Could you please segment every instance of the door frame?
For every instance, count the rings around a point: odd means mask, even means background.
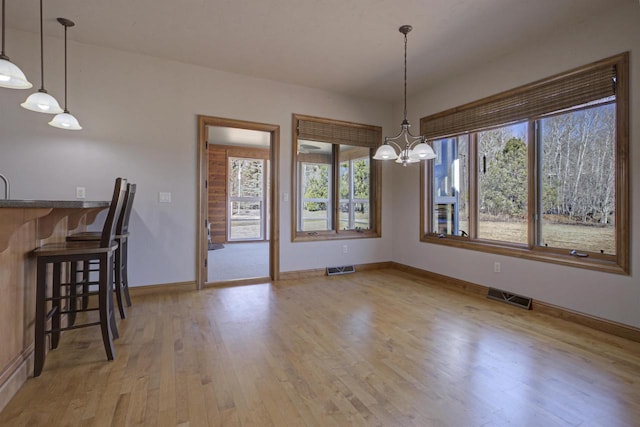
[[[271,165],[269,177],[270,181],[269,202],[270,207],[269,230],[269,270],[270,280],[279,280],[279,201],[278,197],[279,191],[278,179],[279,161],[280,126],[276,125],[255,122],[202,115],[198,115],[198,201],[196,235],[196,283],[197,289],[201,289],[208,284],[208,269],[207,265],[208,253],[207,225],[208,221],[208,126],[228,127],[267,132],[270,134],[270,161]]]

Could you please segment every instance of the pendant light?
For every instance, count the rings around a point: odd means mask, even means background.
[[[394,160],[406,167],[409,164],[418,162],[422,160],[436,159],[436,155],[430,145],[426,143],[426,139],[423,135],[418,136],[414,136],[409,132],[410,125],[407,119],[407,97],[406,93],[407,83],[407,34],[412,30],[412,26],[408,25],[403,25],[398,29],[404,36],[404,119],[401,125],[401,129],[400,133],[393,137],[385,137],[385,142],[377,150],[373,158],[377,160]]]
[[[67,108],[67,29],[75,25],[74,22],[65,18],[57,18],[58,22],[64,27],[65,41],[65,51],[64,55],[65,69],[64,73],[65,79],[65,89],[64,108],[64,112],[56,115],[48,124],[54,127],[69,130],[81,130],[82,128],[76,118],[70,114]]]
[[[40,33],[41,55],[41,86],[39,90],[28,97],[26,101],[20,105],[24,108],[32,111],[50,114],[55,114],[62,113],[63,111],[54,97],[48,94],[44,87],[44,47],[43,24],[43,2],[40,0]]]
[[[5,0],[2,0],[2,42],[0,54],[0,87],[16,89],[28,89],[32,87],[32,85],[26,78],[26,77],[19,67],[12,63],[9,58],[5,53],[5,15],[6,17],[5,8]]]

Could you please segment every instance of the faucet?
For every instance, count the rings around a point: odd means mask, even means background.
[[[4,175],[0,173],[0,178],[4,181],[5,185],[5,200],[9,200],[10,196],[10,184],[8,179]]]

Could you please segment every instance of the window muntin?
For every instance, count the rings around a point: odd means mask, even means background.
[[[294,132],[294,156],[293,161],[294,191],[293,216],[292,221],[295,232],[292,237],[292,241],[320,240],[346,238],[380,237],[380,164],[371,161],[375,148],[381,144],[382,132],[380,127],[293,114]]]
[[[434,173],[437,163],[425,166],[423,201],[425,216],[421,228],[423,241],[588,268],[616,273],[629,273],[629,226],[628,145],[628,54],[624,53],[569,72],[421,119],[421,129],[437,148],[438,141],[458,140],[463,136],[469,137],[469,235],[462,237],[453,231],[461,226],[461,217],[443,230],[438,228],[437,189]],[[523,155],[526,151],[526,167],[519,166],[519,172],[526,172],[526,191],[518,193],[527,197],[519,237],[509,236],[497,239],[484,230],[483,221],[486,208],[483,199],[489,189],[481,176],[484,160],[480,142],[483,132],[520,123],[525,127],[516,137],[522,139],[516,152],[521,153],[512,163],[522,164]],[[502,189],[503,198],[511,201],[512,218],[523,210],[518,197],[507,197],[508,189]],[[558,163],[558,150],[565,156],[564,163]],[[552,138],[561,136],[564,142],[554,144]],[[504,222],[501,227],[500,233],[506,233]],[[561,181],[559,173],[567,175]]]

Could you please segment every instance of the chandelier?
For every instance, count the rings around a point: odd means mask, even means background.
[[[395,137],[385,137],[384,144],[378,148],[373,158],[377,160],[394,160],[405,167],[411,163],[416,163],[422,160],[436,159],[436,155],[424,136],[414,136],[409,132],[410,125],[407,119],[407,97],[406,93],[407,83],[407,34],[412,30],[412,26],[408,25],[403,25],[398,29],[404,36],[404,118],[401,124],[401,130]]]

